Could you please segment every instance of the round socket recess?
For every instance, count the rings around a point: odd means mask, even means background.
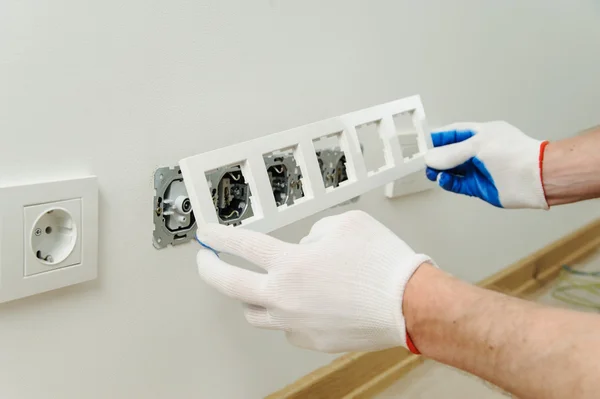
[[[31,249],[40,263],[48,265],[55,265],[65,260],[71,253],[75,247],[77,240],[77,227],[72,216],[66,209],[60,208],[54,208],[46,211],[37,218],[33,225],[31,233]]]

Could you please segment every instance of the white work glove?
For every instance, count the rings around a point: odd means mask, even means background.
[[[548,209],[542,181],[542,170],[544,150],[548,142],[539,141],[527,136],[517,128],[503,121],[484,123],[456,123],[432,132],[433,148],[425,156],[425,161],[428,167],[426,173],[429,179],[437,182],[445,190],[479,198],[495,206],[503,208],[527,208]]]
[[[263,268],[266,274],[249,271],[224,262],[210,249],[202,248],[197,255],[198,270],[203,279],[222,293],[246,303],[245,317],[250,324],[261,328],[283,330],[291,343],[301,347],[331,353],[350,351],[371,351],[397,346],[407,347],[407,337],[402,305],[404,289],[415,270],[431,258],[416,253],[392,232],[366,213],[359,211],[351,211],[337,216],[327,217],[315,223],[310,232],[299,244],[286,243],[270,236],[245,229],[213,224],[201,226],[196,236],[201,243],[217,251],[239,256]]]

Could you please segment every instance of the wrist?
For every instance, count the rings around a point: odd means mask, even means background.
[[[408,331],[406,321],[406,316],[404,312],[404,305],[407,295],[406,293],[407,287],[417,272],[424,267],[434,267],[433,262],[429,256],[422,254],[415,254],[410,262],[397,269],[399,278],[397,279],[392,279],[396,282],[393,284],[397,287],[399,296],[393,301],[396,303],[395,308],[395,315],[397,331],[400,335],[398,344],[406,348],[414,354],[420,354],[420,352],[415,346]]]
[[[600,167],[600,154],[598,150],[600,142],[600,128],[595,128],[590,130],[588,134],[580,135],[551,143],[547,146],[543,161],[543,173],[542,178],[548,204],[552,206],[576,202],[594,198],[600,197],[600,175],[598,171]]]
[[[547,145],[543,155],[541,155],[542,162],[541,166],[542,174],[542,184],[544,188],[545,196],[549,206],[557,205],[560,204],[560,197],[562,196],[560,189],[561,184],[559,183],[561,172],[560,160],[565,156],[565,151],[563,143],[559,142],[552,142]]]
[[[403,307],[407,333],[416,348],[424,355],[435,360],[444,359],[446,355],[445,351],[447,346],[458,345],[461,338],[461,323],[472,309],[476,308],[479,301],[481,289],[461,281],[426,262],[413,275],[406,286]]]
[[[571,176],[572,171],[577,168],[577,161],[572,156],[573,148],[571,148],[569,140],[565,140],[551,143],[547,146],[543,161],[543,170],[542,179],[547,202],[551,206],[574,202],[571,198],[577,192],[573,188],[575,182]]]
[[[402,305],[402,310],[405,322],[407,338],[407,345],[410,351],[414,353],[424,353],[422,346],[426,346],[424,336],[421,331],[427,329],[426,325],[432,305],[429,301],[435,301],[435,296],[430,289],[430,284],[446,274],[430,263],[424,263],[414,272],[405,287]]]

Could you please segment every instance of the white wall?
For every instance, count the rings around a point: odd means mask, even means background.
[[[195,276],[195,245],[156,251],[151,244],[152,173],[156,167],[175,164],[180,158],[413,94],[421,93],[430,122],[435,125],[461,120],[507,119],[535,137],[557,139],[600,122],[600,4],[592,0],[468,1],[211,1],[153,1],[3,0],[0,11],[0,184],[42,177],[57,177],[95,173],[101,182],[100,278],[96,281],[0,306],[0,397],[9,399],[52,398],[258,398],[329,361],[332,357],[291,348],[280,333],[255,330],[246,325],[238,304],[215,293]],[[447,270],[475,282],[600,215],[597,201],[548,212],[501,211],[472,200],[435,190],[398,201],[388,202],[379,191],[364,196],[358,206],[374,214],[419,250],[429,253]],[[317,217],[278,231],[276,236],[297,241]]]

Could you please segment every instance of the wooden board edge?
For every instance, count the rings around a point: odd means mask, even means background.
[[[360,386],[344,397],[344,399],[366,399],[370,398],[384,390],[413,369],[424,362],[425,358],[421,356],[410,354],[410,355],[387,370]]]
[[[352,353],[344,355],[330,363],[301,378],[289,386],[266,397],[266,399],[280,399],[301,398],[322,399],[341,398],[347,395],[354,389],[364,385],[368,381],[377,378],[391,369],[410,358],[417,357],[403,348],[399,347],[374,352]],[[353,383],[360,380],[359,384]]]
[[[264,399],[299,399],[303,398],[320,399],[342,398],[347,399],[355,398],[366,399],[382,391],[422,362],[422,358],[414,355],[402,348],[392,348],[383,351],[359,353],[349,353],[310,373],[282,389],[269,395]],[[591,223],[556,241],[478,283],[479,286],[517,296],[524,296],[536,291],[556,278],[562,265],[581,261],[595,252],[600,246],[600,219]]]

